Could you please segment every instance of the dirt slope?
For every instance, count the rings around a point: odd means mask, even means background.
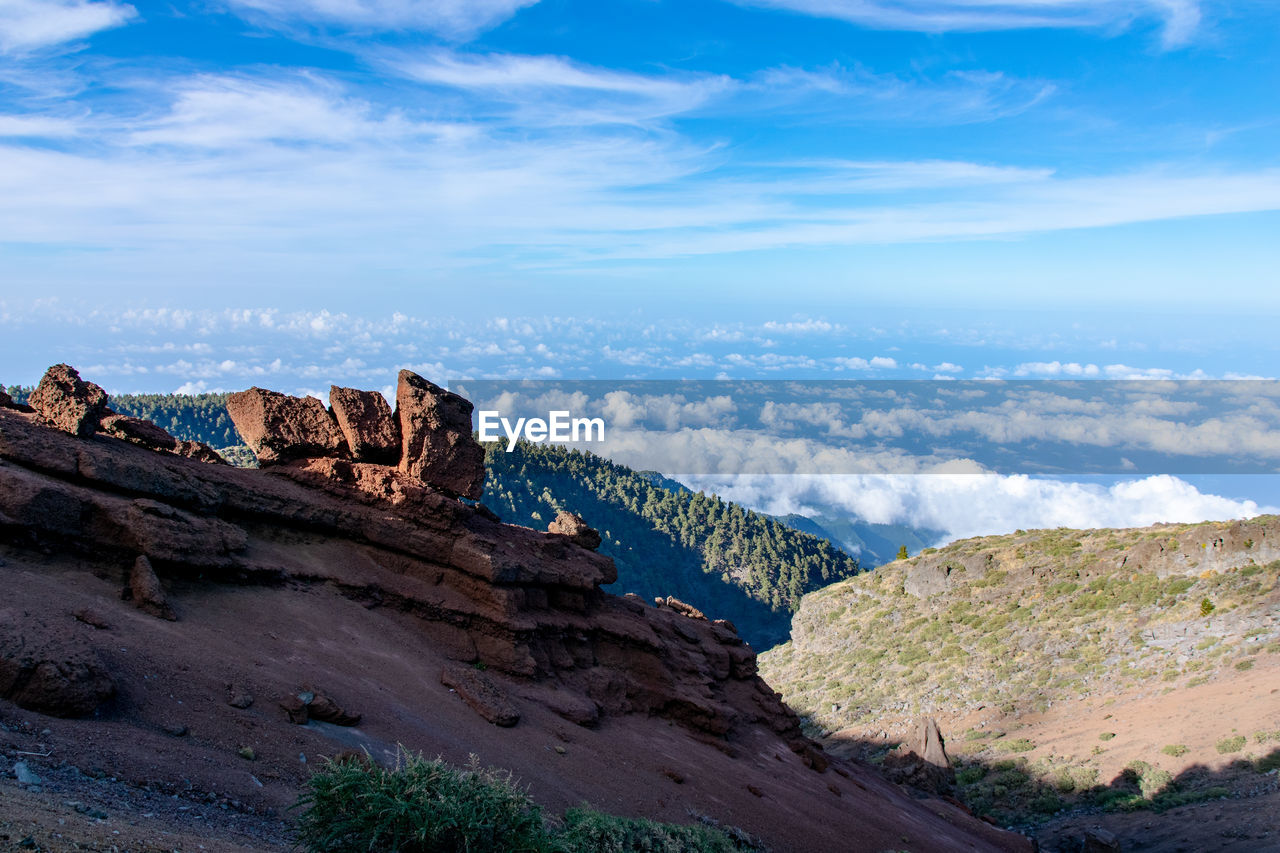
[[[616,813],[685,822],[702,815],[745,829],[777,850],[1022,850],[1027,842],[978,821],[941,798],[918,798],[851,761],[826,759],[800,734],[796,720],[755,673],[754,655],[724,626],[599,592],[611,566],[561,537],[495,523],[481,513],[377,467],[310,459],[266,471],[238,470],[155,453],[103,435],[81,440],[37,424],[31,415],[0,409],[0,573],[7,623],[31,647],[65,649],[61,665],[94,665],[111,678],[115,694],[84,719],[59,719],[0,700],[0,774],[11,780],[18,760],[42,778],[38,794],[3,781],[0,833],[54,850],[129,836],[128,849],[282,849],[288,833],[278,820],[319,758],[353,746],[387,758],[398,745],[464,764],[473,753],[483,764],[510,768],[551,811],[585,802]],[[443,669],[460,666],[476,674],[520,719],[500,728],[440,682]],[[138,554],[153,562],[177,621],[166,621],[120,598]],[[300,693],[318,693],[361,718],[357,726],[291,723],[283,707]],[[108,817],[87,819],[70,801]]]

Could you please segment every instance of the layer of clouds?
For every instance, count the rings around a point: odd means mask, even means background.
[[[854,517],[871,523],[900,524],[945,532],[940,542],[962,538],[1011,532],[1016,529],[1127,527],[1145,526],[1161,522],[1191,522],[1245,518],[1279,511],[1251,500],[1236,500],[1202,492],[1184,480],[1166,474],[1108,484],[1039,479],[1024,476],[930,474],[887,476],[684,477],[689,485],[769,513]]]

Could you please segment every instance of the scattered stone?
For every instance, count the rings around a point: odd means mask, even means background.
[[[228,704],[232,707],[239,709],[246,709],[253,705],[254,699],[253,694],[248,690],[242,687],[235,685],[227,685],[228,695]]]
[[[764,795],[761,789],[754,785],[748,784],[746,787],[748,791],[752,794],[757,797],[763,797]]]
[[[172,452],[176,455],[211,464],[229,465],[226,459],[205,442],[178,440]]]
[[[1122,847],[1117,836],[1101,827],[1095,827],[1085,830],[1080,847],[1081,853],[1122,853]]]
[[[556,753],[563,756],[567,754],[567,749],[563,746],[559,745],[555,745],[553,748]]]
[[[165,430],[150,421],[111,412],[102,418],[100,426],[103,432],[153,450],[173,451],[177,445],[177,440]]]
[[[301,398],[254,387],[248,390],[231,394],[227,398],[227,411],[241,437],[257,457],[260,465],[265,466],[307,457],[335,457],[344,455],[346,444],[335,422],[321,401],[312,397]]]
[[[242,758],[249,761],[252,761],[256,759],[256,752],[252,747],[244,746],[237,749],[237,754]]]
[[[168,602],[163,588],[148,558],[141,554],[135,561],[130,576],[129,587],[134,605],[145,612],[162,619],[170,621],[177,621],[177,616]]]
[[[96,611],[90,608],[83,608],[73,613],[73,617],[78,621],[99,630],[105,630],[110,628],[110,625],[103,616]]]
[[[665,605],[690,618],[703,621],[708,621],[704,613],[693,606],[671,596],[668,596],[664,601]]]
[[[0,611],[0,698],[8,699],[24,709],[59,717],[77,717],[89,714],[115,693],[113,681],[99,659],[96,652],[79,634],[47,622],[42,618],[11,609]]]
[[[576,544],[589,550],[595,550],[600,546],[602,539],[598,531],[590,527],[581,516],[561,509],[553,521],[548,525],[548,532],[567,536]]]
[[[189,729],[186,725],[176,724],[162,726],[164,733],[174,737],[184,737],[189,734]]]
[[[308,715],[310,719],[342,726],[349,727],[358,725],[362,718],[361,714],[347,712],[329,696],[319,693],[314,693],[312,699],[307,705]]]
[[[376,463],[395,464],[399,458],[401,442],[398,423],[384,397],[378,392],[331,386],[329,398],[331,407],[338,426],[345,438],[353,458],[357,461]]]
[[[519,712],[500,688],[487,675],[472,667],[453,665],[444,668],[441,674],[441,684],[451,688],[474,710],[489,722],[502,727],[511,727],[516,725],[520,718]]]
[[[473,409],[471,402],[432,383],[407,369],[399,372],[397,395],[401,441],[400,471],[451,494],[476,500],[481,496],[484,480],[484,449],[473,437],[471,417]]]
[[[662,773],[673,782],[677,784],[683,784],[685,780],[685,777],[677,771],[667,768],[663,768]]]
[[[49,368],[27,401],[40,419],[52,426],[74,435],[88,437],[98,430],[101,419],[107,411],[108,396],[101,387],[93,383],[83,381],[76,370],[68,364],[58,364]]]
[[[313,691],[304,691],[285,698],[279,703],[292,723],[304,726],[310,719],[348,727],[358,725],[362,718],[360,714],[354,714],[345,710],[331,698],[321,693]]]
[[[41,784],[41,778],[31,770],[26,762],[22,761],[14,762],[13,771],[16,779],[19,784],[25,786],[37,786]]]

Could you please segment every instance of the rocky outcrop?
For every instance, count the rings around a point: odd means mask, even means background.
[[[78,717],[90,714],[115,693],[113,681],[94,650],[72,630],[77,624],[69,617],[59,621],[47,616],[38,616],[9,609],[0,611],[0,696],[23,708],[58,717]]]
[[[573,543],[590,550],[595,550],[600,546],[602,539],[598,531],[588,525],[582,517],[561,509],[553,521],[548,525],[548,532],[563,535],[569,538]]]
[[[397,464],[400,455],[401,443],[398,421],[383,396],[377,392],[331,386],[330,395],[330,405],[339,428],[344,436],[354,461],[387,464]]]
[[[945,748],[945,743],[935,718],[927,717],[917,721],[908,740],[886,755],[883,766],[887,775],[891,780],[923,790],[945,794],[954,789],[955,775]]]
[[[260,465],[267,466],[301,458],[345,455],[346,444],[335,422],[320,400],[312,397],[296,397],[254,387],[248,390],[231,394],[227,398],[227,411],[241,437],[257,457]]]
[[[123,442],[85,441],[41,426],[33,416],[0,409],[0,509],[0,528],[18,529],[48,547],[84,553],[126,568],[144,553],[159,578],[177,572],[214,578],[335,583],[359,600],[414,614],[422,631],[459,663],[483,665],[487,678],[531,681],[557,692],[557,713],[588,725],[605,718],[630,715],[657,716],[717,739],[760,725],[782,737],[814,768],[825,765],[818,748],[801,735],[798,719],[756,675],[755,653],[731,630],[666,606],[659,608],[605,594],[600,587],[617,579],[614,561],[558,535],[509,526],[396,468],[335,458],[302,459],[260,470],[207,465]],[[297,549],[250,547],[261,530],[321,540],[328,549],[359,549],[360,559],[315,561]],[[168,604],[183,607],[170,591]]]
[[[101,387],[93,383],[83,381],[77,371],[68,364],[58,364],[49,368],[29,398],[28,403],[43,422],[71,434],[86,437],[98,430],[102,418],[107,412],[108,396]]]
[[[479,500],[484,481],[484,450],[472,436],[472,404],[461,396],[452,393],[407,370],[401,370],[398,378],[397,405],[402,446],[400,471],[458,496]]]
[[[13,399],[7,392],[3,390],[3,386],[0,386],[0,408],[11,408],[13,405]]]

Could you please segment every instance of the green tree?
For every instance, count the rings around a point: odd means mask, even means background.
[[[1200,606],[1200,612],[1202,616],[1207,617],[1216,609],[1214,604],[1210,600],[1210,599],[1206,597],[1202,599]]]
[[[906,560],[909,556],[907,547],[905,544],[900,546],[897,552],[896,559],[901,560]]]

